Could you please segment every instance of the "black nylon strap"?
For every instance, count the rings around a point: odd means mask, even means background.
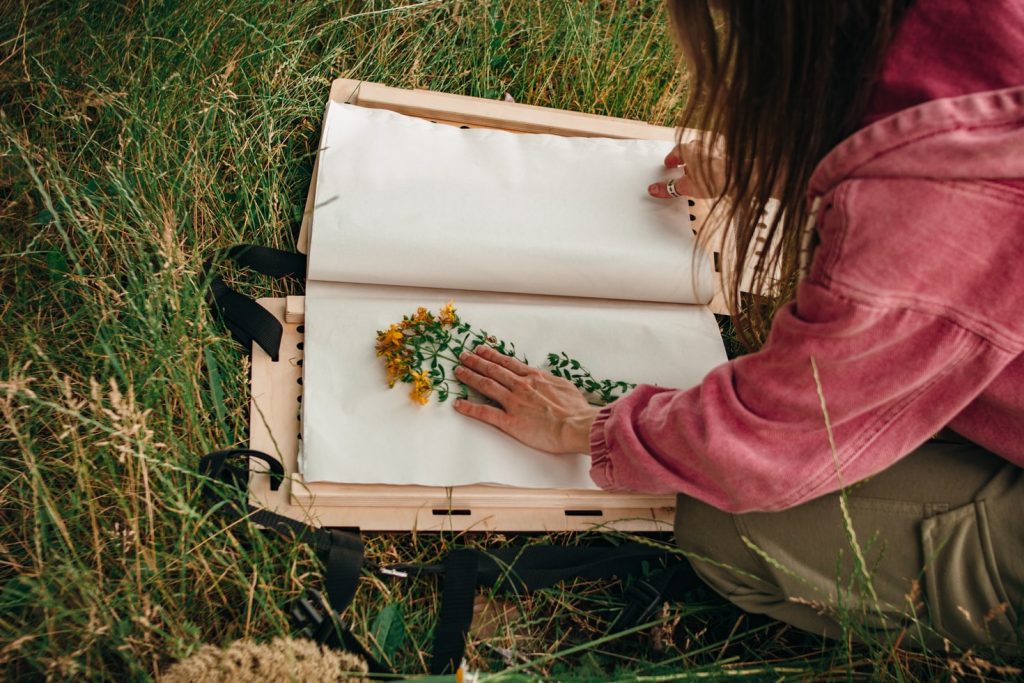
[[[453,673],[459,668],[463,657],[466,637],[473,618],[473,606],[478,580],[478,569],[481,555],[478,551],[470,549],[457,549],[451,551],[445,561],[445,575],[442,595],[437,624],[435,630],[431,669],[433,675]]]
[[[549,587],[564,580],[577,578],[587,580],[622,577],[639,573],[642,563],[654,564],[668,560],[672,554],[668,551],[639,543],[625,543],[617,546],[572,547],[539,545],[516,549],[500,549],[482,556],[480,567],[480,584],[486,586],[494,586],[497,591],[510,591],[535,590]]]
[[[243,244],[230,247],[226,251],[225,256],[233,260],[237,265],[250,268],[264,274],[277,278],[291,276],[305,279],[306,271],[307,257],[303,254],[249,244]]]
[[[359,536],[338,530],[316,527],[268,510],[246,504],[243,509],[233,505],[228,508],[236,518],[246,517],[250,523],[294,536],[313,547],[317,552],[326,556],[326,561],[331,560],[332,550],[336,566],[344,571],[343,575],[353,582],[350,592],[354,593],[355,586],[362,564],[363,546]],[[248,449],[227,449],[204,455],[200,460],[199,473],[241,490],[248,490],[248,469],[233,464],[232,460],[247,458],[256,458],[270,467],[271,491],[277,491],[284,476],[284,468],[276,458],[258,450]],[[339,612],[347,607],[348,602],[336,603],[332,598],[331,602]],[[206,488],[204,494],[216,500],[219,496],[212,489]],[[343,597],[346,593],[338,587],[334,588],[334,595]],[[356,565],[354,573],[349,565]],[[354,557],[358,553],[358,563]]]
[[[353,534],[333,529],[329,530],[331,542],[325,562],[325,573],[324,578],[327,595],[332,608],[339,613],[348,607],[354,597],[364,560],[364,547],[359,537]]]
[[[348,628],[340,619],[340,613],[348,607],[356,591],[364,560],[364,546],[358,535],[335,529],[319,528],[268,510],[246,504],[239,505],[232,502],[223,509],[228,515],[293,537],[312,546],[325,562],[324,581],[329,606],[326,612],[308,595],[300,599],[292,610],[298,626],[307,636],[356,653],[364,657],[374,672],[387,672],[387,668],[380,664],[351,633]],[[269,465],[272,478],[271,489],[277,490],[285,471],[277,459],[263,452],[249,449],[228,449],[204,455],[200,461],[200,473],[241,490],[248,489],[248,469],[232,464],[233,459],[256,458]],[[218,497],[215,491],[206,486],[205,495],[213,500]]]
[[[248,488],[248,468],[243,469],[235,465],[231,461],[240,458],[255,458],[268,465],[271,478],[270,487],[272,491],[277,491],[284,476],[284,469],[279,460],[258,450],[237,448],[217,451],[205,455],[200,459],[199,468],[200,473],[211,478],[243,490]]]
[[[647,580],[638,578],[625,594],[626,607],[613,624],[613,628],[623,629],[641,622],[652,616],[666,598],[666,588],[676,574],[673,568],[685,563],[669,551],[639,543],[626,543],[616,546],[570,547],[539,545],[522,548],[506,548],[486,553],[470,549],[457,549],[450,552],[443,565],[397,565],[390,568],[417,575],[444,573],[441,602],[434,638],[431,673],[437,675],[454,672],[460,664],[464,654],[466,638],[473,619],[473,604],[478,586],[492,587],[499,592],[524,592],[550,587],[561,581],[575,579],[591,580],[639,575],[645,563],[656,572]],[[670,569],[657,570],[667,562]]]
[[[206,260],[203,266],[205,276],[209,282],[206,297],[208,305],[223,321],[235,340],[239,342],[248,354],[254,342],[268,354],[274,362],[278,361],[282,327],[279,321],[255,301],[231,289],[220,276],[210,274],[217,256]],[[219,258],[227,258],[239,265],[273,277],[293,276],[304,280],[306,272],[306,259],[304,255],[271,248],[245,244],[232,246],[219,254]]]
[[[686,559],[679,560],[645,578],[637,577],[624,593],[625,606],[609,627],[609,633],[629,628],[648,621],[655,616],[665,602],[680,599],[686,591],[703,584]]]

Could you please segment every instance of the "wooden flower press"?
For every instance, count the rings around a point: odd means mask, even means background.
[[[632,531],[666,531],[672,528],[675,497],[579,490],[535,489],[483,485],[440,487],[305,482],[297,469],[301,421],[304,298],[260,298],[259,303],[284,324],[279,361],[275,362],[255,344],[252,353],[250,423],[250,448],[276,456],[284,466],[287,479],[277,491],[270,491],[269,477],[254,459],[250,472],[250,502],[285,515],[327,526],[383,531],[499,530],[504,531],[576,531],[601,527]],[[666,153],[676,137],[676,130],[623,119],[426,91],[410,91],[341,78],[332,83],[330,99],[375,108],[384,108],[448,126],[503,129],[514,132],[665,140]],[[298,243],[299,252],[307,253],[314,192],[311,184]],[[693,228],[703,225],[709,206],[699,200],[690,209]],[[713,311],[722,312],[720,273],[715,272],[717,296],[711,305]]]

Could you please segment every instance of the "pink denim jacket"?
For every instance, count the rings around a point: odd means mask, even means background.
[[[777,314],[768,341],[761,350],[714,368],[696,388],[683,391],[644,385],[601,411],[591,430],[592,479],[604,489],[658,493],[683,492],[729,512],[784,509],[841,488],[887,468],[945,426],[1013,462],[1024,465],[1024,196],[1019,179],[1024,178],[1024,86],[929,101],[877,121],[844,140],[822,160],[812,177],[808,199],[822,198],[816,226],[821,241],[794,300]],[[837,450],[833,457],[812,369],[812,357],[817,365]]]

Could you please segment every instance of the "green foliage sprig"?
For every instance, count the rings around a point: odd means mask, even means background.
[[[485,330],[474,328],[460,319],[455,310],[454,302],[449,302],[435,314],[421,306],[414,314],[403,316],[402,320],[376,332],[376,353],[384,362],[388,385],[392,387],[398,382],[411,384],[410,397],[416,404],[425,405],[433,393],[439,402],[445,402],[453,392],[463,398],[469,398],[470,389],[454,377],[453,368],[460,364],[459,357],[464,351],[472,351],[485,344],[504,354],[529,364],[525,357],[517,357],[514,343],[499,339]],[[580,362],[562,352],[547,354],[548,368],[553,375],[570,380],[594,405],[605,405],[619,398],[636,385],[622,381],[596,379]]]
[[[547,354],[547,362],[549,371],[554,375],[569,380],[584,393],[592,404],[599,405],[606,405],[613,402],[635,388],[636,384],[623,381],[607,379],[600,380],[593,377],[590,371],[582,365],[579,361],[568,356],[565,352]]]

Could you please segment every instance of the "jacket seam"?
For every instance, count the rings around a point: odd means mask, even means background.
[[[950,316],[947,308],[939,306],[929,305],[925,302],[910,297],[888,294],[884,295],[864,289],[850,282],[831,276],[828,290],[836,297],[873,310],[886,311],[903,310],[932,316],[950,323],[962,330],[981,337],[1002,351],[1018,354],[1024,351],[1024,339],[1020,339],[1013,335],[1004,333],[982,320],[965,313],[958,312],[958,317]],[[883,297],[894,305],[879,303],[876,299]],[[964,320],[975,324],[976,328],[965,325]]]
[[[1011,115],[999,120],[976,124],[965,124],[958,120],[954,120],[949,124],[935,130],[927,131],[915,136],[894,141],[891,145],[883,147],[853,166],[848,168],[844,174],[843,178],[833,182],[833,185],[849,177],[862,167],[875,161],[881,157],[913,144],[921,142],[937,136],[963,130],[972,132],[982,130],[1009,126],[1024,119],[1024,115],[1018,111],[1014,111]],[[842,160],[842,156],[840,156],[830,164],[837,164]]]
[[[944,179],[938,182],[944,185],[953,186],[959,191],[1017,206],[1024,206],[1024,191],[1014,189],[989,179],[975,179],[971,180],[959,179]]]
[[[838,267],[845,244],[848,225],[848,218],[846,208],[847,198],[851,188],[851,183],[844,182],[835,187],[833,199],[831,203],[837,214],[835,243],[829,250],[827,254],[827,261],[821,265],[821,276],[831,283],[832,279],[831,271]],[[819,235],[822,230],[818,229]]]

